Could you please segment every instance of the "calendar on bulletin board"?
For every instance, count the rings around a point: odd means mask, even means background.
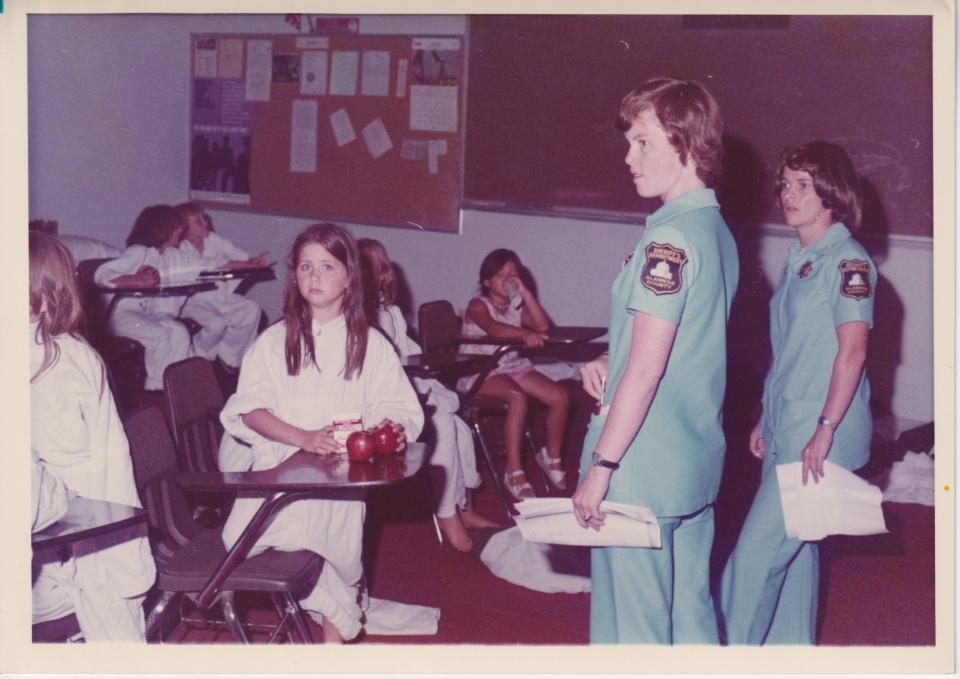
[[[464,88],[463,41],[461,37],[378,35],[251,35],[193,34],[192,39],[190,197],[208,205],[324,220],[456,232],[459,225]]]

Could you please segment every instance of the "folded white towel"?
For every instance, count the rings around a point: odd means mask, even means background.
[[[604,525],[598,530],[580,527],[573,513],[572,501],[568,498],[530,498],[516,504],[516,508],[520,515],[514,518],[525,539],[535,542],[570,545],[599,546],[644,547],[660,548],[661,543],[659,523],[651,511],[645,507],[606,501],[602,502],[599,508],[607,514]]]
[[[925,453],[907,452],[902,460],[895,463],[891,467],[886,487],[883,492],[883,501],[903,503],[912,503],[933,506],[935,496],[934,459]]]
[[[833,534],[866,535],[887,532],[881,508],[882,493],[878,487],[874,486],[840,466],[825,460],[823,477],[816,483],[809,476],[807,486],[802,485],[802,463],[798,462],[776,466],[787,537],[808,541],[816,541]]]
[[[397,602],[370,597],[365,611],[366,621],[364,628],[368,634],[377,635],[436,635],[440,613],[439,608]]]
[[[551,593],[582,593],[590,591],[589,554],[585,548],[570,546],[559,546],[526,541],[517,526],[498,532],[490,537],[480,554],[480,558],[493,574],[511,583],[537,591]]]

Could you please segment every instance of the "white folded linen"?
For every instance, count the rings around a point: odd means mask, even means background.
[[[886,486],[883,491],[883,499],[888,502],[911,503],[934,506],[935,490],[935,465],[934,460],[929,454],[914,452],[907,452],[902,460],[894,463],[891,468]]]
[[[591,589],[589,552],[582,547],[536,543],[525,540],[519,527],[512,527],[496,533],[490,537],[480,554],[480,559],[494,575],[512,583],[532,590],[549,593],[587,593]]]
[[[364,628],[368,634],[381,635],[436,635],[441,612],[439,608],[398,602],[369,597],[368,606],[365,611],[366,621]]]
[[[598,546],[643,547],[660,548],[661,543],[659,522],[647,507],[607,501],[601,503],[600,508],[607,516],[600,530],[580,527],[573,513],[573,504],[569,498],[529,498],[515,504],[520,516],[513,517],[526,540],[537,542],[571,545]]]
[[[882,493],[878,487],[872,485],[846,469],[829,461],[824,461],[824,476],[816,483],[809,475],[807,486],[802,485],[802,463],[798,462],[776,466],[786,533],[787,537],[813,542],[832,534],[867,535],[887,532],[881,508]]]

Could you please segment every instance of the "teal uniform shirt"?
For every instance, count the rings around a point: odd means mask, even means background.
[[[773,452],[781,463],[800,461],[802,448],[813,435],[826,400],[834,362],[839,347],[836,328],[845,322],[862,321],[872,328],[877,271],[873,262],[843,224],[834,222],[814,245],[802,249],[798,240],[791,245],[782,279],[770,303],[770,323],[773,363],[764,384],[762,431],[767,450]],[[846,414],[836,427],[828,459],[848,469],[855,469],[867,463],[872,427],[869,405],[870,393],[867,378],[863,373]]]
[[[631,349],[633,314],[643,312],[678,325],[667,367],[643,423],[621,461],[621,468],[612,474],[606,500],[647,506],[658,516],[685,516],[713,502],[719,486],[725,448],[721,416],[726,377],[726,324],[738,279],[739,263],[735,242],[720,213],[713,189],[694,189],[681,194],[648,217],[646,229],[634,252],[613,283],[609,331],[610,347],[605,399],[611,400],[623,375]],[[581,462],[581,475],[585,474],[607,414],[592,417],[585,440]]]

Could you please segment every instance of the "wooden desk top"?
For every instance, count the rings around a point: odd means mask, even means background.
[[[260,278],[264,280],[274,280],[278,277],[271,265],[261,267],[230,269],[222,269],[202,271],[198,274],[198,281],[217,281]]]
[[[114,295],[118,297],[156,297],[189,296],[201,291],[216,290],[216,285],[214,281],[193,281],[189,282],[182,282],[146,287],[126,287],[96,286],[97,292]]]
[[[548,331],[545,344],[571,344],[591,341],[607,334],[607,328],[595,326],[555,326]],[[457,339],[460,343],[470,344],[517,345],[524,345],[523,339],[515,338],[498,338],[489,336],[471,337],[460,335]]]
[[[457,376],[470,374],[480,371],[490,359],[490,355],[482,354],[419,354],[401,357],[401,363],[404,369],[409,375],[417,377]]]
[[[142,509],[115,503],[79,497],[69,499],[67,512],[60,520],[38,532],[32,534],[31,544],[35,549],[53,547],[96,537],[146,521],[147,512]]]
[[[427,454],[427,446],[422,443],[408,443],[405,451],[396,455],[376,455],[368,462],[352,462],[344,455],[320,455],[301,450],[271,469],[257,471],[214,473],[185,473],[176,476],[176,481],[185,488],[192,490],[223,491],[317,491],[352,490],[393,484],[411,477],[419,471]]]

